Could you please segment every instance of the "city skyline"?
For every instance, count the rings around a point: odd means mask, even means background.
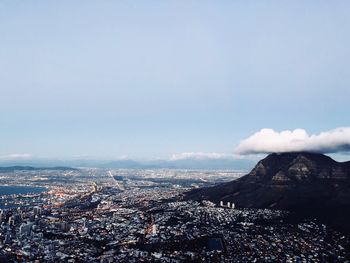
[[[241,0],[201,1],[102,1],[90,0],[33,1],[5,0],[0,4],[0,263],[19,262],[111,263],[150,262],[166,263],[299,262],[350,262],[350,133],[349,110],[350,86],[350,1],[245,1]]]

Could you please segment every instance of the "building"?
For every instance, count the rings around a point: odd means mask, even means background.
[[[20,225],[19,231],[20,235],[24,235],[29,236],[31,231],[31,229],[33,225],[33,223],[24,223]]]
[[[157,234],[157,226],[158,225],[154,224],[152,226],[152,234],[155,235]]]
[[[33,212],[34,210],[34,215],[41,215],[42,210],[41,209],[40,207],[36,206],[35,208],[34,206]]]

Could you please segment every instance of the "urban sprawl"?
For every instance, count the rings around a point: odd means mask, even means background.
[[[42,193],[7,195],[0,196],[0,262],[136,262],[274,262],[278,261],[291,262],[345,262],[350,259],[350,238],[314,219],[291,222],[286,211],[262,209],[243,209],[235,208],[234,201],[214,203],[207,200],[195,201],[183,201],[183,194],[193,188],[208,186],[240,177],[244,173],[237,171],[197,171],[161,169],[155,170],[119,169],[91,169],[24,171],[17,171],[0,174],[0,185],[24,185],[47,188]]]

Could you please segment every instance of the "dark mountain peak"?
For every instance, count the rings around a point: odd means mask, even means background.
[[[322,154],[305,152],[289,152],[287,153],[274,153],[259,161],[253,170],[248,174],[236,180],[226,183],[206,188],[192,190],[186,195],[186,199],[202,200],[205,199],[218,203],[221,201],[235,203],[236,207],[259,208],[284,209],[298,211],[304,211],[318,213],[324,211],[328,213],[342,213],[345,211],[350,211],[350,162],[341,163],[336,161],[329,157]]]
[[[309,162],[313,162],[316,164],[333,164],[337,162],[331,158],[330,157],[323,154],[310,152],[287,152],[283,153],[274,153],[270,154],[265,158],[260,161],[267,164],[274,165],[286,164],[294,162],[302,162],[304,161]]]
[[[261,180],[265,181],[269,180],[278,181],[290,181],[297,182],[295,181],[305,180],[333,178],[344,179],[348,178],[350,169],[348,163],[339,163],[327,156],[319,153],[301,152],[288,152],[286,153],[273,153],[262,159],[248,175],[257,179],[255,180]]]

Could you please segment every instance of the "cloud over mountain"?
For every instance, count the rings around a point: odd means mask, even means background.
[[[343,127],[332,130],[310,135],[303,129],[287,130],[279,132],[272,129],[262,129],[251,136],[241,141],[237,148],[235,150],[236,153],[241,155],[262,153],[300,151],[306,151],[324,153],[328,153],[345,152],[350,151],[350,127]]]

